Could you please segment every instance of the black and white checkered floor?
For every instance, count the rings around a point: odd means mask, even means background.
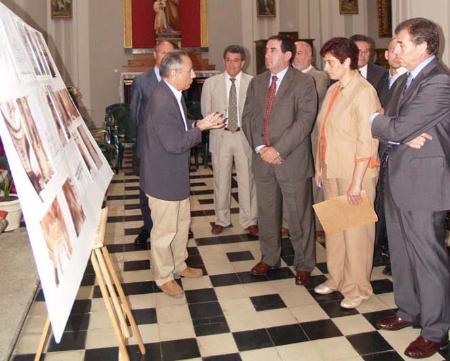
[[[377,331],[373,325],[379,317],[391,313],[395,307],[391,280],[382,274],[382,266],[374,267],[372,281],[375,295],[355,310],[344,310],[338,305],[342,297],[339,293],[322,296],[317,295],[311,290],[326,278],[325,248],[317,242],[317,265],[308,288],[295,285],[292,270],[293,251],[288,239],[283,239],[282,267],[266,276],[254,277],[248,272],[260,258],[259,239],[248,236],[239,225],[237,195],[233,193],[232,208],[233,227],[227,228],[221,236],[211,236],[210,224],[214,219],[212,171],[203,167],[191,173],[191,186],[192,234],[188,246],[189,256],[187,264],[204,268],[205,276],[200,279],[182,279],[181,283],[185,291],[185,298],[175,299],[165,296],[155,286],[150,268],[149,251],[136,248],[133,241],[142,223],[138,203],[138,179],[132,175],[130,161],[126,157],[123,171],[115,176],[108,193],[109,214],[106,239],[117,266],[147,349],[146,357],[140,357],[134,338],[129,339],[129,352],[132,360],[170,361],[179,360],[232,361],[236,360],[277,361],[361,360],[372,361],[391,361],[409,359],[402,354],[406,346],[417,337],[419,330],[410,328],[395,332]],[[116,361],[118,357],[117,342],[90,265],[87,269],[61,344],[50,340],[45,350],[44,361]],[[13,361],[33,360],[46,315],[45,305],[40,292],[31,308],[14,351]],[[450,351],[430,357],[434,360],[450,359]],[[233,192],[237,190],[233,180]]]

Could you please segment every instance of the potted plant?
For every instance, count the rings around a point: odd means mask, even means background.
[[[6,215],[7,226],[5,231],[9,231],[17,229],[20,225],[21,216],[22,214],[19,200],[17,194],[14,193],[15,189],[13,179],[12,179],[7,161],[4,151],[3,146],[0,140],[0,214],[5,215],[2,211],[7,212]]]

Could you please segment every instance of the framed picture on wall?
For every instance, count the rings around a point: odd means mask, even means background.
[[[72,18],[72,6],[73,0],[51,0],[51,16],[53,19],[62,18]]]
[[[379,37],[392,37],[392,10],[391,6],[392,0],[378,0],[378,33]]]
[[[257,16],[260,17],[275,17],[276,15],[276,7],[275,0],[256,0],[257,10]]]
[[[339,10],[341,15],[352,15],[357,14],[359,13],[358,4],[358,0],[339,0]]]

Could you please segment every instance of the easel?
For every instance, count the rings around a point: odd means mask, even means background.
[[[97,234],[96,241],[91,254],[91,260],[106,308],[119,344],[119,360],[124,361],[130,361],[125,342],[130,336],[126,320],[127,318],[132,329],[132,333],[135,337],[142,355],[145,355],[145,349],[141,335],[134,318],[120,282],[112,262],[109,252],[103,243],[106,228],[107,214],[107,206],[101,210],[100,219]],[[43,351],[49,334],[50,324],[49,318],[47,316],[34,361],[39,361]]]

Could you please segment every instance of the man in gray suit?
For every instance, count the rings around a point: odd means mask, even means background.
[[[314,80],[317,94],[318,96],[318,110],[319,110],[328,88],[330,81],[326,72],[318,70],[312,65],[313,59],[313,50],[310,44],[305,41],[295,41],[296,51],[292,64],[294,68],[312,76]],[[314,161],[316,158],[316,154],[318,125],[315,121],[311,135],[312,150]],[[313,181],[313,199],[315,204],[323,201],[323,195],[322,190],[317,189]],[[282,233],[288,233],[287,226],[287,220],[285,216],[286,211],[283,209],[283,226]],[[316,216],[316,231],[321,229],[318,218]]]
[[[360,73],[365,79],[371,83],[374,88],[377,89],[382,78],[387,71],[386,69],[375,64],[371,60],[374,56],[375,43],[373,39],[365,35],[359,34],[354,35],[349,38],[354,41],[359,50],[358,59],[358,69]]]
[[[192,124],[187,118],[186,107],[181,92],[189,88],[195,76],[190,58],[186,52],[178,50],[166,55],[161,61],[160,68],[161,82],[155,87],[146,110],[142,142],[140,186],[147,196],[152,215],[153,225],[151,233],[151,262],[154,279],[158,287],[169,296],[180,297],[184,292],[174,279],[175,276],[190,277],[201,277],[203,273],[201,269],[190,268],[186,264],[187,252],[186,248],[190,223],[189,186],[189,163],[190,149],[201,142],[201,130],[223,127],[223,119],[221,115],[214,113]]]
[[[252,151],[245,136],[241,130],[242,126],[242,113],[248,86],[252,77],[242,71],[245,64],[245,51],[240,45],[229,45],[224,52],[224,59],[225,71],[221,74],[208,78],[203,85],[201,99],[202,114],[208,114],[214,111],[225,114],[228,119],[224,128],[210,131],[210,150],[212,154],[212,159],[214,179],[215,217],[215,222],[212,227],[212,234],[221,234],[223,229],[231,224],[230,209],[232,168],[234,160],[238,186],[239,207],[240,211],[239,216],[241,226],[254,236],[258,236],[256,192],[251,167],[251,157]]]
[[[140,151],[139,147],[142,142],[144,115],[148,101],[154,89],[161,79],[159,71],[159,66],[163,57],[168,53],[175,49],[175,45],[168,41],[162,41],[156,45],[154,54],[155,62],[155,66],[134,79],[132,89],[132,100],[130,105],[131,115],[132,119],[135,123],[137,137],[135,146],[134,159],[135,174],[139,177],[139,171]],[[148,201],[144,192],[140,189],[139,197],[141,213],[143,218],[144,224],[135,240],[135,245],[146,246],[152,227],[151,213],[148,205]]]
[[[428,357],[448,345],[448,333],[450,326],[450,290],[449,259],[445,243],[445,224],[446,212],[450,207],[450,73],[440,65],[436,56],[439,50],[439,31],[437,25],[425,18],[413,18],[400,23],[395,30],[397,42],[395,49],[408,73],[401,77],[399,86],[401,92],[398,102],[387,107],[386,115],[375,113],[371,118],[373,135],[381,140],[397,144],[388,152],[385,197],[386,220],[394,286],[394,295],[398,310],[397,315],[378,320],[377,327],[388,330],[396,330],[419,323],[422,329],[420,336],[406,348],[405,355],[418,359]],[[423,138],[422,146],[417,149],[408,146],[413,138]]]
[[[286,203],[288,224],[295,253],[294,264],[296,271],[296,284],[303,285],[309,280],[310,274],[315,265],[315,252],[312,201],[312,191],[311,178],[313,174],[310,134],[317,111],[317,96],[313,78],[290,67],[290,63],[295,53],[295,47],[291,39],[281,36],[269,37],[266,47],[265,63],[267,71],[253,78],[249,86],[243,116],[243,128],[250,145],[254,151],[252,163],[257,192],[258,206],[258,221],[262,259],[251,271],[253,275],[261,275],[280,265],[281,244],[280,237],[282,197]]]

